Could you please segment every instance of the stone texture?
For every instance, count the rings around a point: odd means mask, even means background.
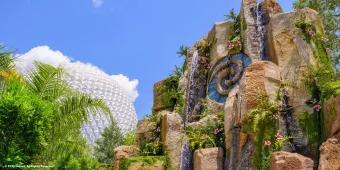
[[[187,124],[187,127],[191,127],[196,128],[205,126],[209,121],[217,121],[218,119],[219,118],[215,115],[211,114],[212,115],[208,115],[202,118],[198,121],[196,122],[192,122]]]
[[[183,123],[182,119],[180,115],[176,113],[172,113],[168,112],[162,116],[161,131],[161,140],[163,144],[164,149],[167,153],[169,157],[170,161],[171,168],[175,169],[176,170],[180,169],[181,165],[181,159],[183,147],[185,143],[185,135]]]
[[[219,170],[223,169],[223,148],[209,148],[205,149],[200,149],[195,151],[194,154],[194,170]]]
[[[240,107],[241,111],[239,116],[241,117],[235,120],[243,121],[242,119],[249,109],[253,108],[257,103],[258,94],[262,93],[266,94],[273,102],[276,98],[276,94],[279,89],[281,81],[280,71],[278,67],[273,63],[269,61],[258,61],[248,66],[240,83],[240,92],[239,97],[241,101]]]
[[[140,144],[143,139],[147,139],[148,138],[152,135],[153,131],[156,127],[156,126],[155,122],[150,121],[149,119],[145,118],[144,120],[140,120],[137,125],[136,132],[135,131],[136,136],[136,140],[137,144]]]
[[[213,27],[209,33],[208,34],[208,41],[210,42],[214,42],[211,48],[210,52],[211,64],[213,65],[218,61],[228,55],[230,51],[228,50],[226,45],[228,40],[232,33],[232,30],[230,29],[231,23],[229,22],[223,21],[225,22],[219,22],[215,23]]]
[[[154,97],[153,106],[153,110],[154,112],[158,112],[164,110],[172,110],[173,108],[174,107],[168,104],[170,103],[165,103],[166,100],[164,99],[166,94],[163,91],[163,89],[165,85],[170,79],[171,78],[167,78],[167,79],[162,80],[154,84],[154,90],[153,88]]]
[[[274,63],[267,61],[257,61],[250,65],[249,65],[240,81],[239,86],[234,88],[229,94],[226,102],[224,107],[225,115],[225,137],[227,164],[227,168],[232,169],[251,169],[251,157],[253,150],[253,141],[251,135],[247,134],[241,132],[242,120],[246,113],[257,104],[256,101],[260,92],[262,92],[268,95],[270,99],[274,100],[276,96],[276,92],[279,88],[280,84],[280,73],[278,67]]]
[[[271,16],[275,15],[276,14],[283,13],[283,10],[279,4],[276,0],[265,0],[263,3],[263,7],[266,14],[266,20],[269,21]]]
[[[340,96],[335,96],[337,97],[332,97],[326,101],[325,100],[324,107],[324,117],[325,123],[325,134],[327,138],[333,137],[335,135],[340,134]]]
[[[139,148],[135,146],[120,146],[116,148],[115,147],[114,152],[115,157],[114,159],[113,166],[114,164],[114,169],[119,170],[120,160],[125,158],[137,155],[139,152]]]
[[[281,151],[279,152],[274,152],[271,157],[270,162],[270,169],[273,170],[313,170],[313,161],[309,158],[308,158],[296,153],[293,153]]]
[[[313,10],[309,9],[305,9],[295,12],[287,13],[283,13],[272,16],[269,23],[267,27],[268,33],[268,48],[266,48],[271,50],[268,51],[270,60],[275,63],[279,66],[282,78],[284,82],[290,84],[287,88],[290,96],[290,100],[289,102],[295,109],[295,111],[300,112],[304,111],[305,103],[311,97],[304,87],[304,80],[303,82],[304,75],[307,69],[314,61],[313,53],[311,48],[309,44],[305,41],[303,35],[299,29],[295,27],[295,20],[300,17],[301,14],[305,14],[319,30],[320,21],[317,16],[317,12]]]
[[[163,167],[163,163],[162,161],[158,161],[154,163],[151,165],[145,165],[142,161],[139,161],[132,163],[128,168],[127,170],[165,170],[164,165]]]
[[[340,140],[335,138],[331,138],[329,139],[321,145],[320,149],[320,153],[319,170],[339,170],[340,168]]]

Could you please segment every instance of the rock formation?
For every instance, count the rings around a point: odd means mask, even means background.
[[[265,0],[260,3],[255,0],[242,0],[240,14],[231,21],[216,22],[210,32],[188,50],[183,67],[183,72],[180,76],[174,75],[155,84],[154,89],[154,102],[152,118],[148,118],[141,122],[137,131],[138,142],[156,135],[161,142],[149,144],[158,152],[160,143],[162,150],[153,156],[166,156],[166,168],[177,170],[212,170],[216,169],[235,170],[268,169],[318,169],[339,169],[340,105],[340,98],[333,93],[326,93],[325,84],[336,80],[326,52],[322,43],[323,27],[317,12],[308,8],[287,13],[283,13],[282,8],[275,0]]]

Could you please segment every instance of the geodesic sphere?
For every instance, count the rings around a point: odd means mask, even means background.
[[[105,101],[111,112],[113,117],[117,123],[118,126],[124,134],[125,133],[133,130],[136,128],[137,120],[136,112],[132,102],[129,98],[127,94],[119,84],[114,80],[110,76],[96,68],[90,65],[86,65],[82,64],[72,63],[73,64],[65,65],[65,69],[67,73],[66,80],[70,86],[77,90],[81,92],[89,95],[94,98],[101,99]],[[89,116],[89,122],[83,125],[82,130],[83,135],[86,137],[89,144],[93,145],[97,139],[101,137],[101,135],[106,127],[110,126],[110,117],[103,113],[96,113],[98,114],[90,113]]]

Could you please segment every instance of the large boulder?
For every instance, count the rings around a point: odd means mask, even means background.
[[[340,168],[340,140],[336,138],[331,138],[321,145],[320,149],[320,153],[319,170],[339,170]]]
[[[210,56],[211,60],[210,60],[212,65],[214,64],[221,59],[230,54],[228,53],[230,52],[227,47],[227,40],[228,42],[230,36],[232,33],[231,25],[232,23],[224,21],[222,22],[216,22],[211,30],[208,34],[208,41],[210,42],[214,42],[211,47],[210,50]]]
[[[282,13],[274,15],[270,18],[270,22],[267,26],[267,30],[268,52],[270,60],[275,63],[279,66],[282,78],[284,82],[288,84],[287,88],[290,98],[289,104],[293,106],[296,112],[301,112],[305,111],[305,102],[311,98],[310,94],[306,89],[304,85],[304,80],[305,74],[308,68],[311,64],[315,62],[312,49],[310,45],[304,40],[304,36],[299,28],[295,27],[295,21],[304,15],[311,20],[313,25],[315,25],[317,29],[322,29],[321,22],[318,17],[318,13],[316,11],[306,8],[308,9],[299,10],[294,12],[288,13]]]
[[[154,94],[153,108],[153,112],[159,112],[165,110],[167,110],[172,111],[174,108],[175,103],[174,103],[172,98],[169,95],[168,90],[172,90],[172,89],[168,89],[174,86],[174,84],[177,84],[173,78],[174,77],[169,77],[169,78],[162,80],[154,84],[153,94]],[[174,89],[173,90],[177,90],[178,89]]]
[[[120,164],[120,160],[137,155],[139,152],[139,148],[135,146],[120,146],[116,148],[115,147],[114,152],[115,157],[114,160],[113,165],[116,170],[119,170]]]
[[[313,160],[296,153],[293,153],[281,151],[279,152],[275,152],[271,155],[270,164],[270,169],[273,170],[313,170]]]
[[[230,169],[251,169],[251,157],[253,150],[253,142],[252,137],[248,134],[241,132],[242,123],[244,118],[249,110],[253,108],[257,105],[256,101],[261,92],[268,96],[271,100],[275,99],[277,91],[279,90],[280,84],[280,73],[278,67],[274,63],[267,61],[257,61],[250,65],[249,65],[240,81],[239,86],[232,89],[228,96],[227,100],[224,107],[225,115],[225,137],[226,151],[227,167]]]
[[[257,100],[258,96],[262,93],[268,96],[270,100],[274,101],[276,99],[277,95],[276,95],[280,87],[281,79],[279,67],[273,63],[269,61],[258,61],[248,66],[240,82],[240,88],[239,97],[241,101],[240,108],[241,109],[240,114],[241,114],[239,119],[242,123],[242,119],[249,110],[257,105]]]
[[[143,119],[145,120],[140,120],[137,125],[136,132],[135,131],[136,139],[136,143],[139,144],[145,139],[146,139],[150,138],[153,134],[154,133],[154,129],[156,129],[156,123],[152,121],[151,121],[147,118]]]
[[[223,169],[223,148],[208,148],[206,149],[199,149],[194,152],[194,170],[219,170]]]
[[[161,129],[161,140],[163,144],[164,149],[167,153],[169,157],[170,165],[172,169],[176,170],[180,169],[182,161],[182,156],[183,148],[185,144],[185,136],[184,125],[182,119],[180,115],[176,113],[172,113],[168,112],[162,116]]]
[[[334,136],[338,134],[340,135],[340,96],[335,96],[337,97],[330,97],[324,104],[324,115],[325,125],[324,123],[325,128],[326,138],[329,138]]]

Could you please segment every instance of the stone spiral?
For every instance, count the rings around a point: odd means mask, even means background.
[[[238,82],[240,79],[242,75],[245,68],[246,67],[251,63],[250,59],[244,54],[237,54],[232,56],[223,59],[214,66],[212,71],[210,75],[208,90],[208,97],[213,100],[214,100],[219,103],[224,103],[229,93]]]

